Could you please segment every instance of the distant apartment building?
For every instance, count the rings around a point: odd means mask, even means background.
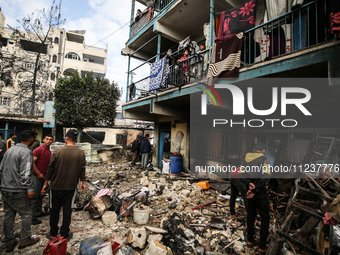
[[[32,92],[33,75],[36,63],[36,56],[40,53],[36,83],[35,107],[34,116],[43,116],[45,101],[53,101],[53,91],[58,77],[62,75],[69,75],[77,70],[83,78],[87,73],[92,71],[94,75],[105,77],[107,60],[107,49],[90,46],[85,44],[85,30],[80,30],[66,31],[65,29],[54,27],[49,31],[48,38],[46,45],[42,45],[34,34],[5,27],[5,17],[0,9],[0,72],[1,76],[0,85],[0,114],[10,116],[31,115]]]

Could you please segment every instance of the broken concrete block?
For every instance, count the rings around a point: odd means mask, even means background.
[[[158,235],[149,235],[149,236],[147,240],[148,243],[150,243],[154,240],[161,241],[163,237],[161,234],[156,234]]]
[[[214,212],[212,212],[206,209],[203,209],[202,212],[202,214],[210,216],[216,216],[216,213]]]
[[[115,212],[111,211],[105,211],[103,215],[102,216],[102,221],[104,225],[109,226],[115,226],[113,225],[117,223],[117,214]]]
[[[143,179],[142,177],[140,181],[141,185],[146,186],[150,185],[149,184],[149,182],[148,177],[143,177]]]
[[[147,233],[145,228],[130,228],[128,232],[126,241],[134,247],[138,247],[141,249],[143,249],[144,248],[146,243]]]
[[[145,255],[166,255],[168,254],[167,247],[163,245],[158,241],[156,240],[152,240],[149,244],[149,246],[145,253]]]
[[[191,207],[186,207],[184,211],[186,213],[193,213],[193,211]]]
[[[181,195],[185,196],[183,197],[188,197],[190,195],[190,191],[185,189],[183,190],[181,190]]]
[[[188,229],[185,229],[184,231],[184,235],[188,238],[186,239],[190,239],[189,240],[195,237],[195,235],[192,230]]]
[[[244,246],[240,241],[236,241],[233,245],[233,249],[234,248],[236,252],[240,253],[244,251]]]

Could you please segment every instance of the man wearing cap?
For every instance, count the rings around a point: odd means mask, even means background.
[[[51,201],[50,218],[50,232],[47,236],[51,239],[57,237],[59,228],[58,227],[59,215],[61,207],[63,207],[63,222],[60,231],[60,235],[68,239],[72,238],[72,234],[70,231],[72,208],[78,183],[81,179],[81,191],[86,190],[85,177],[85,164],[86,166],[85,154],[81,149],[75,146],[76,141],[79,133],[74,129],[70,129],[66,134],[65,141],[66,145],[57,149],[53,152],[46,176],[44,185],[41,193],[45,194],[48,182],[50,181],[50,197]]]
[[[32,172],[33,156],[31,150],[27,147],[32,144],[35,138],[35,133],[30,130],[24,130],[21,134],[21,142],[6,152],[0,165],[1,187],[4,211],[3,226],[6,243],[6,252],[8,253],[13,251],[17,243],[14,234],[14,223],[17,212],[21,218],[21,236],[19,250],[39,242],[40,238],[35,236],[31,236],[31,229],[32,213],[31,200],[34,199],[34,194],[32,178]]]
[[[268,236],[270,219],[269,208],[269,200],[267,190],[267,183],[270,177],[270,162],[268,158],[264,156],[266,150],[266,146],[260,142],[255,145],[254,151],[247,153],[239,172],[239,177],[245,184],[247,188],[247,198],[248,202],[247,217],[247,227],[248,231],[247,236],[247,246],[255,246],[254,234],[255,230],[254,224],[257,214],[257,209],[259,210],[261,221],[260,238],[258,251],[262,254],[266,254],[267,251],[266,246],[266,241]]]

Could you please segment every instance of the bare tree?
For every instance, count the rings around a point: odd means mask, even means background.
[[[42,69],[46,68],[41,60],[41,55],[47,53],[47,46],[53,42],[49,38],[49,34],[52,27],[58,27],[66,21],[60,19],[60,6],[56,5],[54,0],[52,4],[48,9],[44,9],[36,15],[33,13],[20,21],[18,20],[26,34],[24,35],[28,37],[24,39],[27,40],[38,43],[37,47],[33,53],[35,56],[33,70],[33,74],[31,92],[32,90],[31,103],[31,115],[34,115],[35,111],[37,91],[37,77],[39,73],[45,75]]]

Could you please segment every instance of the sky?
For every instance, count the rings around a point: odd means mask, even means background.
[[[128,58],[121,55],[121,49],[124,48],[129,35],[129,24],[131,13],[131,0],[62,0],[61,5],[61,17],[67,20],[61,27],[67,30],[86,30],[85,39],[85,44],[105,48],[108,44],[107,67],[106,78],[117,83],[120,87],[124,87],[124,93],[120,99],[125,101],[125,90],[127,82],[127,68]],[[1,12],[6,16],[6,24],[20,29],[19,23],[15,20],[20,20],[33,12],[37,13],[44,8],[48,8],[52,5],[52,0],[14,0],[6,1],[0,1]],[[102,39],[113,33],[115,33],[103,41],[99,43]],[[137,3],[135,8],[144,8]],[[135,62],[132,65],[133,67],[139,63]],[[116,32],[114,32],[123,26],[123,28]],[[59,4],[59,0],[56,0],[56,4]]]

